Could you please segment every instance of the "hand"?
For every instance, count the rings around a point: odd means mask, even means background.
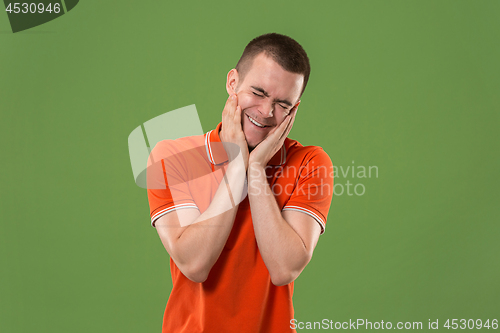
[[[268,136],[254,148],[249,157],[249,167],[265,167],[269,161],[278,151],[282,146],[292,127],[298,108],[297,104],[285,118],[279,126],[269,132]]]
[[[241,108],[238,104],[237,94],[234,94],[229,97],[224,108],[222,115],[222,128],[219,134],[221,141],[236,144],[239,148],[242,154],[243,160],[245,164],[245,169],[248,169],[248,159],[249,157],[248,146],[241,124]],[[235,159],[240,152],[225,146],[226,153],[228,154],[229,162]]]

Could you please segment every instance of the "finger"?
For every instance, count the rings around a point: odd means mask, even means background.
[[[284,120],[276,127],[271,130],[268,135],[268,137],[276,142],[278,142],[282,135],[285,130],[289,120],[289,118],[287,115]]]
[[[234,119],[236,124],[241,124],[241,107],[238,105],[235,110]]]
[[[293,117],[291,116],[287,116],[288,118],[282,123],[286,123],[286,125],[281,133],[280,137],[279,138],[280,141],[284,141],[284,140],[288,135],[291,129],[293,122]]]
[[[234,111],[237,104],[237,98],[236,94],[232,94],[234,95],[229,96],[226,102],[223,112],[228,115],[234,115]]]
[[[290,122],[287,128],[286,134],[285,137],[289,137],[288,136],[293,126],[295,119],[295,117],[293,117]]]
[[[298,107],[299,106],[295,107],[294,107],[287,117],[289,118],[287,123],[286,128],[283,132],[283,134],[280,138],[281,141],[282,137],[284,142],[284,138],[288,137],[289,134],[293,126],[293,125]]]
[[[241,114],[241,107],[238,112],[238,98],[236,94],[234,94],[234,99],[231,106],[232,106],[232,113],[235,123],[239,123],[240,122]]]

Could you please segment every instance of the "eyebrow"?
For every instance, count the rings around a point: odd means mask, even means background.
[[[262,88],[261,87],[251,86],[251,88],[262,93],[264,96],[269,97],[270,97],[268,93]],[[274,99],[274,102],[278,103],[282,103],[288,105],[288,106],[292,106],[292,103],[290,101],[286,100],[278,99]]]

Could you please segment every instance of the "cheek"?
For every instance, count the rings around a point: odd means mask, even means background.
[[[243,110],[257,106],[257,103],[254,98],[245,94],[246,95],[238,96],[238,103],[242,110]]]
[[[275,113],[275,117],[278,127],[283,121],[287,120],[286,119],[287,114],[286,113],[279,110],[276,112]]]

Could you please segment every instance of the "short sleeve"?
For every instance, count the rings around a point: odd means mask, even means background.
[[[321,235],[325,230],[326,222],[333,195],[333,186],[334,180],[333,165],[327,153],[322,148],[318,147],[307,155],[299,170],[299,178],[295,187],[289,199],[285,204],[282,210],[292,210],[302,212],[311,216],[321,225]]]
[[[155,222],[162,216],[177,209],[190,208],[198,208],[193,199],[188,184],[188,176],[187,169],[182,154],[182,150],[176,149],[175,141],[170,140],[166,140],[159,143],[153,150],[149,156],[147,174],[147,192],[150,209],[151,225],[155,228]]]

